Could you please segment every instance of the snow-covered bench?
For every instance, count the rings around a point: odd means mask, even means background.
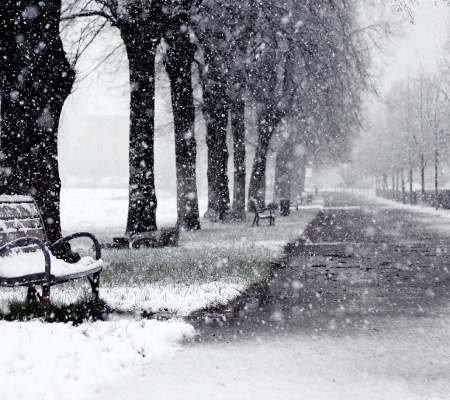
[[[258,204],[256,199],[251,199],[250,202],[251,207],[250,210],[255,213],[255,216],[253,222],[253,226],[259,226],[259,220],[262,219],[268,219],[269,221],[269,225],[275,225],[275,211],[276,207],[269,206],[265,208],[261,209]]]
[[[0,286],[10,287],[19,286],[28,286],[27,300],[39,299],[44,315],[47,317],[50,297],[50,287],[57,284],[87,277],[92,287],[92,299],[98,299],[100,273],[102,269],[102,265],[100,245],[95,237],[86,231],[73,234],[59,240],[53,244],[48,243],[39,211],[32,197],[15,195],[0,195]],[[76,263],[70,264],[53,256],[50,252],[59,249],[71,240],[80,237],[88,237],[93,241],[96,253],[95,260],[91,257],[85,257]],[[42,295],[37,292],[36,285],[42,285]]]

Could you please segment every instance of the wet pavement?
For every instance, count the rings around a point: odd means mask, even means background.
[[[196,314],[188,318],[199,334],[197,340],[202,342],[219,341],[227,342],[262,337],[277,337],[294,332],[316,335],[327,334],[334,336],[353,332],[378,331],[395,319],[405,316],[419,318],[439,316],[443,306],[448,304],[450,289],[450,243],[444,230],[430,229],[430,221],[421,221],[420,214],[401,209],[383,207],[369,199],[341,193],[325,196],[325,207],[308,226],[305,232],[306,243],[302,239],[287,248],[287,259],[283,267],[277,270],[273,279],[260,287],[254,288],[224,308]]]

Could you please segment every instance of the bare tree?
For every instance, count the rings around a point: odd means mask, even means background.
[[[190,11],[197,4],[196,0],[176,2],[141,0],[87,0],[83,1],[73,0],[65,11],[64,20],[69,21],[81,18],[87,18],[92,27],[91,37],[98,34],[98,29],[103,28],[104,24],[99,22],[95,24],[98,19],[105,19],[113,27],[118,29],[125,46],[129,66],[131,95],[130,112],[130,162],[129,203],[127,225],[125,235],[129,236],[141,232],[156,230],[156,213],[157,201],[155,192],[154,169],[155,61],[156,48],[163,37],[169,45],[166,66],[171,82],[176,147],[178,216],[178,225],[190,229],[200,229],[198,210],[198,202],[195,181],[195,141],[193,128],[193,104],[187,107],[182,92],[186,91],[187,97],[192,99],[192,85],[190,81],[191,71],[187,63],[192,62],[192,45],[187,34]],[[185,72],[181,75],[171,67],[181,63]],[[174,60],[189,54],[189,60]],[[91,40],[85,40],[89,45]]]

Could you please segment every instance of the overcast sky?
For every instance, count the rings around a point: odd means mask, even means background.
[[[392,56],[387,58],[389,65],[384,67],[384,80],[385,86],[389,86],[389,83],[400,78],[409,72],[412,73],[422,65],[430,69],[435,69],[437,57],[438,58],[447,37],[447,27],[449,20],[449,15],[450,7],[442,0],[419,0],[418,5],[412,8],[413,14],[414,22],[410,24],[405,24],[405,38],[397,40],[393,45],[392,52]]]

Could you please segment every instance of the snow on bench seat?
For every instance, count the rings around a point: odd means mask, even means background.
[[[35,301],[39,300],[45,320],[49,319],[50,293],[50,287],[56,284],[83,278],[87,278],[92,288],[92,301],[98,300],[100,274],[103,265],[100,246],[95,236],[88,232],[78,232],[57,240],[54,244],[49,243],[44,229],[44,225],[38,208],[32,197],[15,195],[0,195],[0,286],[10,287],[17,286],[28,286],[27,301]],[[93,240],[96,255],[95,260],[91,257],[85,257],[75,263],[68,263],[52,255],[53,251],[60,257],[72,262],[78,259],[71,256],[65,248],[71,240],[84,237]],[[36,285],[42,285],[42,296],[36,290]]]
[[[12,251],[9,256],[0,257],[0,277],[6,278],[10,278],[42,273],[45,273],[45,265],[43,253],[39,251],[32,252]],[[84,257],[77,263],[71,264],[57,258],[50,254],[51,262],[51,275],[57,278],[73,275],[77,275],[81,274],[85,275],[90,271],[101,269],[103,263],[102,259],[96,260],[89,256]]]

